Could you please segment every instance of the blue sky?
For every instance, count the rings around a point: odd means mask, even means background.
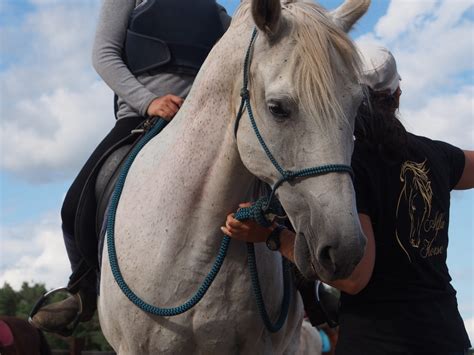
[[[62,286],[66,281],[69,271],[61,236],[59,213],[63,197],[69,185],[88,155],[113,124],[112,94],[92,69],[90,62],[91,48],[100,2],[95,0],[0,0],[0,244],[0,284],[7,281],[17,288],[23,281],[46,282],[48,287]],[[403,91],[401,113],[404,124],[412,132],[448,142],[465,149],[474,149],[474,97],[473,93],[474,33],[474,6],[472,0],[428,0],[422,1],[400,0],[373,0],[370,10],[350,34],[358,42],[368,41],[388,46],[397,58]],[[474,191],[452,193],[452,199],[448,264],[458,296],[459,306],[473,340],[474,336],[473,244],[474,226]],[[231,14],[239,1],[226,0],[221,2]],[[324,0],[319,3],[330,9],[339,5],[340,1]]]

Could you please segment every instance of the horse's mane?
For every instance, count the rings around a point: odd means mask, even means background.
[[[329,127],[334,120],[349,124],[340,104],[339,94],[336,87],[336,75],[351,75],[356,82],[360,72],[360,57],[354,45],[345,32],[334,24],[325,9],[315,3],[299,2],[283,4],[283,13],[287,19],[292,19],[291,23],[292,29],[290,36],[295,41],[296,45],[290,60],[293,61],[295,70],[293,75],[297,98],[307,114],[317,118],[323,129]],[[246,2],[241,4],[234,18],[237,19],[248,16],[250,3]],[[346,68],[345,74],[332,57],[338,54]]]
[[[298,61],[299,67],[294,74],[297,95],[306,113],[318,118],[324,129],[331,121],[336,120],[349,124],[341,107],[336,86],[336,73],[341,71],[330,55],[336,54],[340,56],[347,69],[347,75],[352,75],[355,82],[360,72],[360,61],[358,53],[351,41],[343,30],[338,28],[328,17],[326,10],[316,4],[300,2],[286,5],[289,14],[295,18],[293,34],[296,41],[296,46],[292,56],[292,60]]]

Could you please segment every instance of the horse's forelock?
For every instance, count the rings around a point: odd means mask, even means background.
[[[347,73],[352,75],[355,82],[359,76],[361,63],[359,55],[354,45],[345,32],[333,22],[325,9],[319,5],[308,1],[283,1],[282,6],[285,17],[291,27],[291,38],[297,44],[292,52],[291,63],[294,69],[293,75],[296,92],[296,99],[300,102],[305,113],[313,117],[317,117],[322,129],[328,131],[328,127],[333,127],[335,122],[341,122],[347,126],[348,120],[343,111],[336,85],[336,73],[340,71],[332,56],[338,55],[341,59],[342,64],[347,68]],[[250,16],[250,1],[242,2],[232,20],[238,23]]]
[[[322,128],[326,128],[338,121],[349,124],[342,109],[336,87],[336,77],[338,69],[332,57],[336,55],[340,56],[342,63],[347,67],[347,72],[353,76],[353,80],[357,80],[360,72],[360,60],[357,50],[346,34],[332,22],[323,8],[313,3],[298,2],[284,6],[292,21],[293,30],[292,35],[296,41],[296,46],[291,59],[296,63],[293,78],[295,78],[295,86],[298,98],[307,114],[321,118]]]

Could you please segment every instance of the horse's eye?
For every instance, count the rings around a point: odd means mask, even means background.
[[[271,114],[277,117],[282,118],[286,118],[290,116],[290,112],[281,105],[281,103],[273,102],[269,104],[268,108]]]

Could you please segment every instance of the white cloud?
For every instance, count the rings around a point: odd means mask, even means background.
[[[97,16],[100,3],[96,1],[46,1],[36,0],[33,12],[21,17],[18,23],[0,26],[0,37],[7,40],[2,44],[1,53],[5,67],[0,73],[1,155],[0,167],[25,179],[35,181],[50,181],[55,179],[74,176],[94,148],[112,127],[114,123],[112,103],[112,92],[101,82],[91,66],[91,50]]]
[[[113,122],[109,110],[103,105],[104,101],[112,103],[108,90],[102,83],[94,82],[91,86],[82,92],[72,91],[60,88],[48,95],[43,95],[36,98],[27,98],[16,100],[15,109],[19,119],[2,121],[0,135],[3,146],[3,152],[1,164],[3,168],[20,175],[30,180],[50,180],[56,177],[64,178],[77,172],[79,167],[112,126]]]
[[[471,343],[474,342],[474,318],[469,318],[471,319],[466,319],[464,322],[468,335],[471,341]]]
[[[425,17],[427,12],[431,12],[436,5],[437,0],[416,1],[398,0],[392,0],[388,8],[386,15],[379,20],[375,27],[375,33],[378,37],[382,37],[389,40],[394,38],[399,35],[400,32],[416,28],[420,21],[422,21]]]
[[[415,133],[437,139],[444,140],[467,149],[474,149],[474,100],[472,83],[474,56],[474,41],[472,35],[473,21],[469,14],[474,8],[471,0],[459,0],[454,3],[446,0],[431,0],[421,1],[391,0],[387,13],[376,24],[374,32],[364,35],[357,39],[358,42],[371,42],[388,47],[393,53],[397,61],[399,73],[402,77],[401,87],[403,92],[401,99],[401,111],[404,123]]]
[[[70,271],[70,267],[63,241],[59,218],[53,218],[46,216],[41,219],[38,223],[24,223],[20,226],[8,227],[1,226],[0,231],[1,253],[0,276],[0,286],[7,282],[14,288],[19,289],[24,281],[45,283],[48,288],[54,288],[66,285]]]
[[[404,123],[408,130],[416,134],[428,136],[433,139],[444,140],[465,149],[474,149],[474,135],[473,120],[474,98],[474,86],[461,87],[458,91],[451,94],[429,98],[425,105],[418,108],[413,105],[410,108],[401,110],[401,115],[405,118]]]

